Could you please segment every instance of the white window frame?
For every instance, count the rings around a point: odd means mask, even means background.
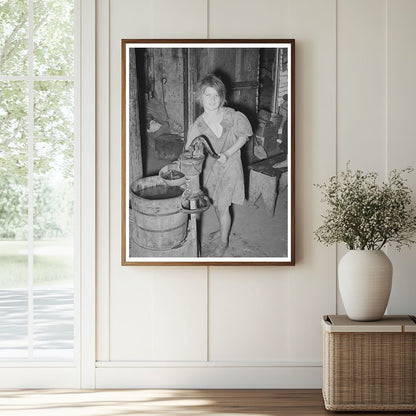
[[[19,77],[0,77],[5,81],[28,81],[29,87],[28,135],[29,195],[29,234],[28,261],[29,334],[33,327],[33,153],[33,86],[35,81],[44,80],[66,80],[74,81],[75,91],[75,181],[75,239],[76,243],[74,252],[75,268],[74,276],[75,312],[74,362],[27,361],[0,361],[0,388],[50,388],[54,387],[67,388],[95,388],[95,382],[95,0],[74,0],[75,10],[75,74],[71,77],[54,76],[34,77],[33,72],[33,0],[29,0],[29,26],[28,75]],[[29,355],[33,350],[33,345],[29,345]]]

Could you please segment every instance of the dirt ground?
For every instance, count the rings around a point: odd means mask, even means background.
[[[232,208],[233,219],[229,241],[229,245],[224,257],[287,257],[287,174],[283,174],[280,180],[278,196],[274,216],[272,217],[268,215],[261,196],[254,204],[247,201],[244,205],[233,205]],[[215,211],[212,207],[202,215],[200,231],[201,245],[201,257],[208,257],[215,248],[218,239],[212,239],[209,235],[220,228],[216,216]]]

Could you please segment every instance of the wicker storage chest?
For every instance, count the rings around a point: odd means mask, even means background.
[[[352,321],[343,315],[331,315],[323,317],[322,323],[323,331],[323,396],[326,409],[336,411],[409,411],[416,410],[416,318],[409,316],[385,316],[382,320],[373,322],[362,322]]]

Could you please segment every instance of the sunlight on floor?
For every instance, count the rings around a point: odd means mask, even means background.
[[[210,400],[199,395],[196,391],[175,390],[33,390],[0,390],[0,416],[94,416],[139,415],[213,415],[211,416],[242,414],[246,416],[269,416],[271,413],[250,413],[250,409],[243,407],[222,395],[218,401]],[[228,410],[235,406],[235,412]]]

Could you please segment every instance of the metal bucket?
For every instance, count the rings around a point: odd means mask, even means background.
[[[188,217],[186,213],[180,212],[181,200],[183,189],[176,186],[169,186],[158,176],[152,176],[139,179],[132,183],[130,193],[132,209],[135,225],[132,236],[135,243],[144,248],[154,250],[168,250],[180,246],[186,238]]]

